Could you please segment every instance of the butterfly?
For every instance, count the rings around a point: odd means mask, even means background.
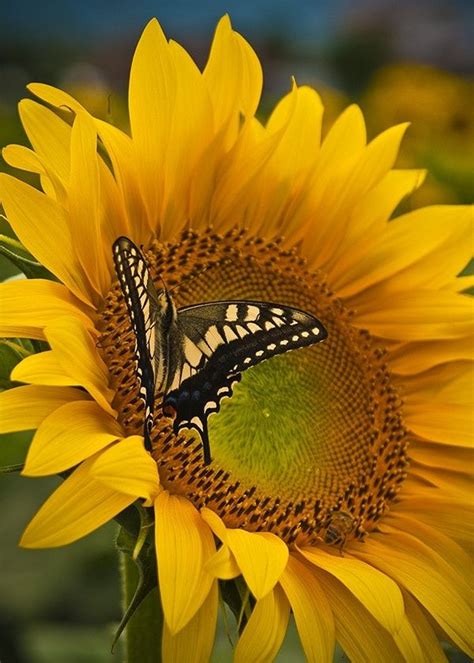
[[[144,436],[146,449],[151,450],[151,433],[153,425],[155,394],[163,394],[162,412],[164,416],[174,419],[173,427],[175,434],[184,428],[197,430],[201,439],[205,465],[211,463],[211,456],[207,421],[210,415],[218,412],[223,398],[232,396],[234,385],[239,382],[244,371],[276,355],[323,341],[327,336],[327,331],[321,322],[311,314],[295,308],[270,302],[243,300],[213,301],[178,308],[166,286],[156,287],[153,281],[144,256],[140,249],[127,237],[119,237],[113,244],[113,255],[117,276],[127,308],[135,338],[135,353],[140,396],[145,403],[144,422]]]

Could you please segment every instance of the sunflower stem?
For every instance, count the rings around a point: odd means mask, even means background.
[[[161,641],[163,622],[163,617],[158,590],[154,588],[144,599],[133,614],[127,624],[123,659],[125,663],[161,663],[162,659],[161,652]],[[138,581],[138,574],[136,566],[132,559],[125,553],[120,553],[120,570],[122,586],[122,601],[124,613],[134,597]]]

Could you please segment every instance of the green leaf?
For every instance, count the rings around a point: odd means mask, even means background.
[[[53,274],[31,256],[19,241],[11,238],[5,235],[0,235],[0,254],[4,256],[21,272],[28,278],[41,278],[49,280],[57,280]]]
[[[239,633],[242,633],[254,606],[255,602],[248,589],[241,575],[233,580],[219,580],[219,585],[221,594],[223,601],[227,604],[234,616]]]
[[[17,364],[26,357],[32,354],[32,346],[28,347],[28,343],[12,340],[0,339],[0,389],[6,389],[10,388],[16,384],[9,379],[12,371]]]

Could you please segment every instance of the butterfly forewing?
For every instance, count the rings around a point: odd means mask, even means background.
[[[146,263],[140,250],[131,241],[124,237],[120,237],[113,243],[113,252],[115,267],[132,325],[135,337],[135,352],[139,385],[139,393],[145,404],[144,434],[146,447],[151,449],[151,443],[149,437],[153,422],[153,412],[156,377],[155,365],[156,327],[153,320],[154,315],[153,302],[150,292],[154,289]]]

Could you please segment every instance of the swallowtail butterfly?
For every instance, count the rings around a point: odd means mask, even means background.
[[[206,302],[177,309],[170,292],[164,287],[155,287],[142,252],[129,238],[120,237],[113,243],[113,254],[117,275],[127,307],[135,337],[135,349],[140,395],[145,402],[144,435],[146,448],[151,449],[150,435],[153,424],[155,394],[163,393],[163,414],[174,419],[174,433],[184,428],[197,430],[201,438],[205,464],[212,462],[206,421],[210,415],[219,411],[221,399],[231,397],[234,384],[240,381],[242,372],[273,356],[322,341],[327,337],[327,331],[319,320],[305,311],[279,304],[257,301],[237,300]]]

